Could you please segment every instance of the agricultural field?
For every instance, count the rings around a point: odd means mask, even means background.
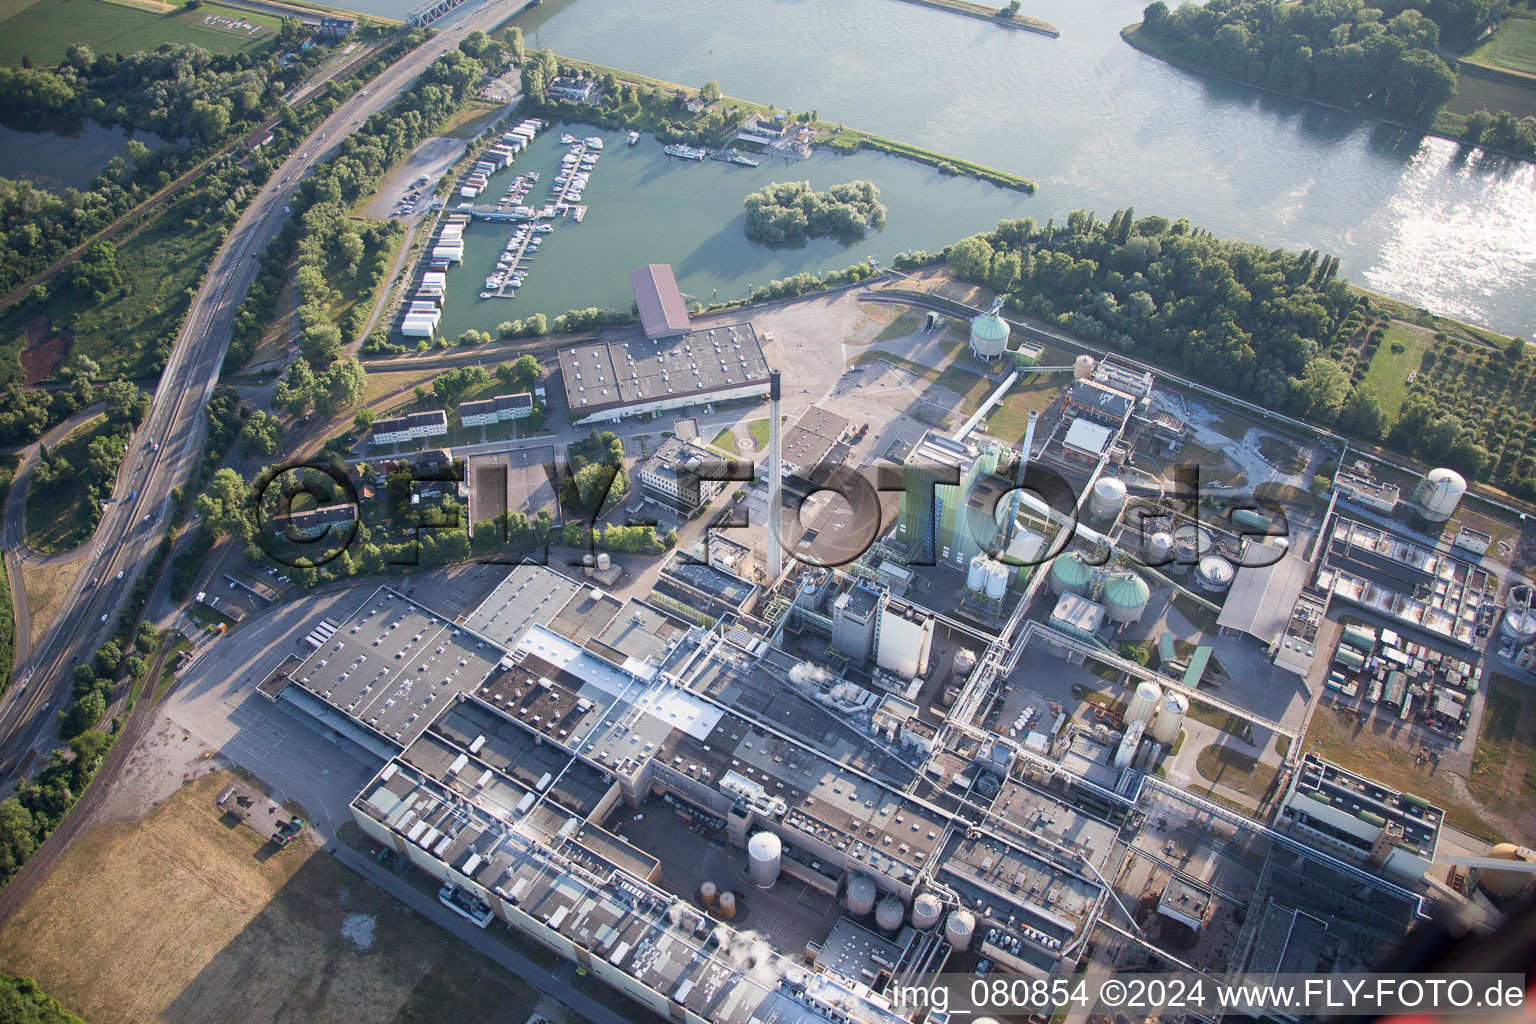
[[[1490,78],[1487,72],[1481,74],[1471,69],[1457,74],[1457,94],[1444,109],[1454,114],[1469,114],[1482,108],[1492,112],[1506,110],[1518,118],[1536,116],[1536,87],[1528,87],[1512,80]]]
[[[1536,363],[1528,357],[1512,363],[1502,351],[1466,343],[1452,344],[1440,343],[1431,348],[1413,388],[1416,393],[1422,391],[1434,404],[1436,409],[1457,416],[1465,428],[1477,432],[1488,447],[1493,464],[1513,465],[1527,470],[1536,456],[1536,377]]]
[[[1491,39],[1466,55],[1471,59],[1525,73],[1536,75],[1536,15],[1509,15]]]
[[[550,1014],[531,987],[455,940],[322,853],[301,845],[260,857],[263,842],[247,827],[226,825],[213,808],[214,797],[229,778],[219,772],[188,784],[139,822],[99,825],[80,839],[0,932],[0,962],[9,973],[32,977],[51,995],[93,1024],[201,1024],[208,1021],[268,1022],[293,1019],[401,1024],[430,1020],[522,1023],[536,1007]]]
[[[154,50],[162,44],[194,44],[216,54],[259,50],[275,40],[279,23],[273,17],[206,2],[197,9],[145,0],[131,3],[106,0],[7,0],[0,4],[0,65],[19,65],[24,56],[39,64],[58,62],[71,44],[83,43],[98,53],[129,53]]]

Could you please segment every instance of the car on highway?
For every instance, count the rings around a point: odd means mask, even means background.
[[[131,501],[135,499],[137,495],[137,490],[131,490],[130,493],[125,500],[127,501]]]
[[[99,622],[104,623],[107,621],[108,615],[104,612],[100,617]]]
[[[120,570],[116,575],[115,579],[119,580],[123,579],[125,572],[126,571]]]

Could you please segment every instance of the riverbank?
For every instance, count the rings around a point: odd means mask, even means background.
[[[1536,162],[1536,155],[1522,153],[1488,143],[1473,143],[1462,137],[1467,117],[1441,109],[1430,126],[1410,122],[1270,88],[1220,73],[1170,53],[1149,38],[1144,37],[1138,32],[1141,22],[1122,28],[1120,36],[1132,48],[1180,69],[1265,92],[1339,111],[1420,134],[1442,138],[1463,145],[1529,162]]]
[[[906,2],[977,18],[1001,26],[1029,31],[1055,38],[1061,35],[1060,29],[1042,20],[1021,14],[1003,17],[1000,10],[964,0],[904,0]]]
[[[865,148],[922,163],[945,173],[971,177],[998,186],[1033,195],[1039,185],[1032,179],[1002,170],[816,118],[814,111],[805,123],[787,110],[726,95],[692,113],[675,99],[680,93],[687,102],[698,101],[700,89],[586,61],[557,55],[559,66],[581,70],[586,76],[601,81],[611,74],[619,84],[657,90],[661,96],[673,98],[659,108],[641,103],[628,116],[600,105],[558,101],[524,99],[524,104],[568,120],[583,121],[603,127],[648,132],[665,141],[677,141],[717,148],[725,147],[736,131],[722,121],[723,113],[736,110],[747,116],[756,115],[770,118],[781,115],[794,124],[802,124],[810,133],[809,145],[849,154]]]

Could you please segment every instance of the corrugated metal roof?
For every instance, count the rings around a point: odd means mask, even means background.
[[[651,264],[631,270],[629,277],[646,338],[656,338],[684,334],[692,330],[688,314],[671,266],[667,264]]]

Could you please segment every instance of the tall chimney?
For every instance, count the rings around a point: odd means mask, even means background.
[[[1011,543],[1016,527],[1016,520],[1020,499],[1020,492],[1017,488],[1023,486],[1032,451],[1034,433],[1039,413],[1031,409],[1028,418],[1026,432],[1020,457],[1016,479],[1016,488],[1010,496],[1010,507],[1004,535],[1003,545],[1005,549]]]
[[[782,478],[781,379],[779,370],[771,370],[770,375],[769,479],[769,490],[767,532],[767,561],[766,570],[770,581],[776,581],[782,570],[782,550],[779,532],[780,527],[782,496]]]

